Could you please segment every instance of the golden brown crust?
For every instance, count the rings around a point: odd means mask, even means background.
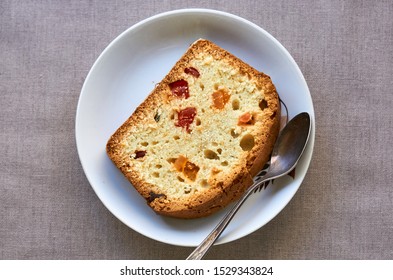
[[[186,52],[146,99],[112,136],[107,143],[107,154],[140,194],[146,199],[149,206],[158,214],[182,218],[195,218],[210,215],[237,199],[252,183],[252,179],[268,160],[279,130],[280,108],[279,99],[275,88],[270,78],[209,41],[205,40],[197,40]],[[213,78],[218,75],[240,79],[237,83],[231,81],[221,82],[220,89],[229,93],[230,101],[224,100],[225,109],[214,108],[212,101],[208,99],[212,91],[218,88],[216,83],[208,84],[209,80],[203,80],[204,76],[209,76],[212,65],[216,66]],[[202,124],[198,125],[194,120],[189,131],[181,127],[176,127],[176,118],[181,110],[188,106],[195,107],[197,117]],[[190,98],[179,98],[172,93],[168,85],[183,79],[189,81]],[[187,176],[187,172],[175,167],[174,163],[179,156],[186,158],[190,165],[196,168],[197,176]],[[245,112],[253,116],[250,123],[241,124],[237,123],[243,107]],[[184,69],[196,66],[201,72],[201,77],[194,77],[184,74]],[[221,125],[225,131],[215,137],[213,128],[220,130]],[[237,102],[243,102],[244,106],[238,109]],[[226,69],[230,72],[224,74],[220,73]],[[234,128],[229,132],[225,126]],[[232,136],[223,137],[231,132]],[[202,99],[201,94],[207,95]],[[226,83],[233,83],[229,87]],[[217,137],[217,141],[210,138]],[[232,149],[237,151],[234,155]],[[235,161],[229,162],[235,157]],[[181,143],[172,144],[177,141]]]

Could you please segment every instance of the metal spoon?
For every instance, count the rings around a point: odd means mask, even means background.
[[[303,112],[291,119],[281,132],[274,146],[271,158],[271,163],[267,173],[263,176],[256,176],[254,179],[254,184],[250,186],[234,206],[224,217],[220,222],[213,230],[192,253],[188,256],[187,260],[197,260],[202,259],[207,252],[224,230],[238,210],[248,197],[265,182],[282,176],[290,172],[295,167],[305,148],[308,140],[311,128],[310,117],[308,113]]]

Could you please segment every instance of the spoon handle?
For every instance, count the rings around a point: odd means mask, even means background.
[[[264,178],[266,179],[260,180],[252,185],[247,190],[233,207],[222,219],[218,224],[212,231],[201,243],[188,257],[186,260],[199,260],[203,258],[203,257],[208,251],[224,230],[242,205],[255,189],[270,178]]]

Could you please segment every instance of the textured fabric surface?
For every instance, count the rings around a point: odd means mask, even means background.
[[[296,60],[306,79],[312,95],[316,117],[316,138],[313,159],[303,184],[289,205],[274,219],[261,229],[248,236],[227,244],[213,247],[207,259],[393,259],[393,132],[393,6],[391,0],[377,1],[175,1],[27,1],[2,0],[0,6],[0,259],[183,259],[190,253],[191,249],[168,245],[149,239],[130,229],[118,220],[105,208],[89,185],[78,158],[74,134],[76,107],[82,85],[90,68],[103,49],[120,33],[142,19],[169,10],[194,7],[218,9],[241,16],[264,28],[281,42]]]

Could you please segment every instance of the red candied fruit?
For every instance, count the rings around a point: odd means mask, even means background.
[[[188,133],[191,133],[190,126],[194,120],[195,116],[196,116],[197,112],[196,108],[192,107],[188,107],[178,112],[178,119],[176,124],[174,124],[178,127],[180,127],[185,128]]]
[[[197,78],[201,75],[200,74],[196,68],[192,67],[187,67],[189,68],[185,68],[184,72],[187,74],[191,75]]]
[[[136,150],[135,153],[134,159],[136,159],[144,157],[146,155],[146,151],[140,151]]]
[[[172,94],[179,98],[183,98],[187,99],[189,96],[189,90],[187,81],[186,81],[182,79],[180,80],[178,80],[169,84]]]

